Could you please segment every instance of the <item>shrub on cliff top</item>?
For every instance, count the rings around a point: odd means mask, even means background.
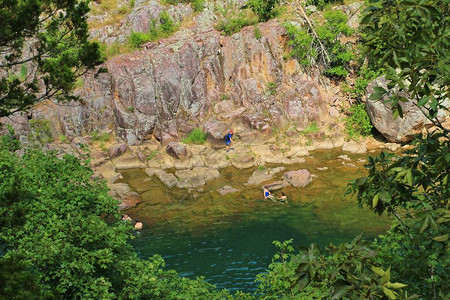
[[[259,21],[264,22],[269,20],[274,17],[275,17],[276,13],[275,7],[279,2],[279,0],[249,0],[247,4],[258,17]]]

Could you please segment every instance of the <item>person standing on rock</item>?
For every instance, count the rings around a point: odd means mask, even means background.
[[[233,130],[230,130],[225,136],[224,138],[226,143],[226,152],[228,152],[230,148],[231,144],[233,141],[232,137],[234,133]],[[232,151],[233,150],[235,149],[231,147]]]

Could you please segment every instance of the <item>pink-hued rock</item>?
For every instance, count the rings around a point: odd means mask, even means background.
[[[108,155],[109,153],[110,158],[113,158],[121,155],[126,152],[127,148],[128,147],[124,144],[119,144],[121,145],[115,145],[111,146],[108,150]]]
[[[178,158],[176,159],[181,159],[185,158],[188,154],[188,152],[186,148],[186,146],[176,142],[171,142],[167,145],[166,150],[166,152],[173,157]]]
[[[300,169],[302,170],[292,171],[286,172],[283,176],[284,179],[290,184],[295,187],[304,187],[311,183],[312,179],[311,175],[309,171],[305,169]]]
[[[253,27],[249,26],[230,37],[223,36],[210,25],[207,30],[197,31],[196,17],[192,29],[180,30],[170,37],[155,43],[148,43],[141,49],[134,52],[113,57],[102,66],[108,69],[107,74],[94,72],[84,76],[84,86],[75,92],[84,100],[65,106],[46,103],[33,113],[33,117],[43,111],[51,118],[52,128],[58,129],[56,134],[65,134],[69,139],[86,132],[110,130],[129,145],[138,145],[153,135],[163,144],[179,140],[185,131],[200,125],[208,132],[208,139],[215,143],[223,143],[222,137],[232,125],[241,121],[250,128],[270,135],[273,129],[291,122],[306,126],[309,122],[323,120],[328,117],[323,89],[319,83],[319,74],[305,75],[292,60],[284,60],[286,42],[285,29],[276,19],[257,25],[263,37],[256,40]],[[132,11],[133,16],[121,21],[135,31],[146,30],[146,19],[158,14],[160,7],[154,0],[147,4],[142,3]],[[171,7],[171,16],[186,15],[189,5]],[[267,95],[268,82],[277,84],[276,95]],[[218,105],[223,94],[229,94],[229,99]],[[226,124],[220,124],[219,120],[225,120]],[[156,7],[153,12],[149,8]]]
[[[433,126],[432,122],[428,120],[416,105],[417,102],[414,100],[406,102],[399,102],[400,105],[403,111],[403,118],[399,117],[395,119],[393,117],[393,112],[390,103],[384,102],[389,99],[386,95],[381,101],[377,101],[367,100],[365,103],[371,122],[380,133],[390,142],[394,142],[405,143],[411,141],[415,135],[421,133],[423,129]],[[386,89],[388,82],[383,75],[368,84],[367,91],[367,99],[374,91],[374,87],[379,86]],[[438,114],[438,118],[442,121],[446,120],[447,114],[442,110]],[[402,96],[409,98],[407,94],[403,92]]]
[[[224,135],[231,129],[229,126],[222,122],[218,121],[209,121],[211,122],[206,122],[204,125],[204,130],[207,134],[207,137],[208,141],[214,144],[223,144],[225,147]]]

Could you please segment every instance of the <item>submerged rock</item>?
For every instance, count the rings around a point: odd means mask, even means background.
[[[234,193],[239,191],[240,190],[236,189],[229,185],[227,185],[217,190],[218,191],[221,196],[222,194],[222,196],[230,193]]]
[[[276,167],[278,168],[260,169],[256,169],[248,180],[247,185],[257,185],[265,181],[271,180],[276,174],[286,169],[284,168],[286,167]]]
[[[177,184],[178,180],[176,176],[170,173],[168,173],[164,171],[159,171],[161,172],[156,173],[156,175],[160,181],[164,183],[166,186],[170,188],[175,186]]]

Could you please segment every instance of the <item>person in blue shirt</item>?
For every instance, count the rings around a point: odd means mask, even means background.
[[[233,142],[233,141],[232,137],[234,133],[231,129],[225,137],[226,147],[226,152],[228,152],[230,148],[231,143]],[[232,149],[234,150],[234,148],[231,148]]]

